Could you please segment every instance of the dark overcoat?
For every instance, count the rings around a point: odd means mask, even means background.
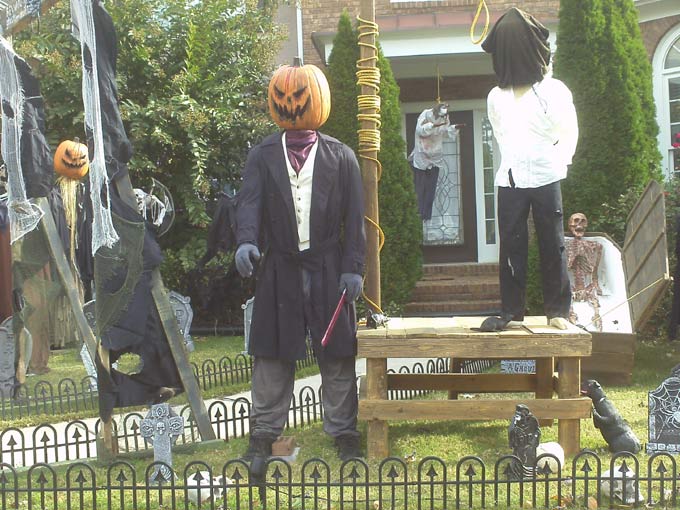
[[[258,240],[265,238],[264,254],[258,266],[255,299],[250,334],[249,351],[251,355],[286,360],[304,359],[306,355],[305,332],[309,328],[317,356],[344,357],[356,355],[356,326],[353,303],[344,305],[327,348],[320,348],[320,342],[340,297],[339,280],[342,273],[363,274],[365,253],[364,211],[361,173],[354,152],[336,139],[320,133],[314,167],[310,216],[310,249],[299,252],[297,222],[282,141],[282,132],[268,137],[250,151],[243,174],[243,182],[238,195],[237,226],[237,244],[250,243],[258,245]],[[311,312],[305,320],[302,281],[302,267],[311,273]]]

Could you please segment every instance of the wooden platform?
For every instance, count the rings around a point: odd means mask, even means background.
[[[580,359],[591,355],[591,334],[573,326],[563,331],[545,325],[545,318],[527,318],[524,326],[497,333],[483,333],[469,329],[480,325],[483,317],[458,317],[454,318],[392,318],[384,329],[360,329],[358,336],[358,357],[367,358],[366,392],[359,404],[359,419],[368,421],[368,455],[372,458],[389,457],[388,438],[388,420],[481,420],[510,419],[519,403],[526,404],[537,418],[544,420],[559,419],[559,441],[567,454],[575,454],[580,448],[580,419],[590,417],[591,399],[580,397]],[[536,359],[536,374],[387,374],[387,358],[407,358],[412,357],[444,357],[474,359]],[[387,395],[389,389],[487,393],[530,392],[536,394],[534,399],[475,400],[389,401]]]

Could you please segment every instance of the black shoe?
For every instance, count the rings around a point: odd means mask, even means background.
[[[241,459],[247,462],[251,462],[260,449],[260,447],[264,448],[263,453],[265,455],[268,457],[272,455],[272,444],[274,441],[273,439],[270,444],[268,436],[264,438],[261,436],[250,436],[249,444],[247,449],[245,453],[241,456]]]
[[[335,438],[335,445],[338,450],[338,456],[343,462],[354,458],[359,458],[364,457],[360,447],[360,437],[353,435],[342,435]]]
[[[266,470],[266,465],[267,461],[272,454],[272,445],[276,439],[276,436],[266,435],[264,436],[251,436],[251,444],[253,445],[255,453],[250,464],[250,470],[251,480],[257,484],[263,483]]]

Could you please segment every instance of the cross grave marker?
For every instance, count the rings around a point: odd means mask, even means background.
[[[176,415],[168,403],[157,404],[152,406],[146,418],[141,421],[140,428],[142,437],[152,444],[154,452],[154,462],[161,462],[166,465],[157,465],[149,481],[161,482],[159,481],[169,482],[172,478],[172,474],[167,466],[172,467],[172,446],[183,432],[184,424],[184,418]]]

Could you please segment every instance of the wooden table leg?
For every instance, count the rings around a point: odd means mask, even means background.
[[[366,366],[367,400],[387,400],[388,396],[387,391],[387,360],[383,358],[366,358]],[[388,422],[383,420],[368,420],[367,448],[368,459],[382,459],[389,456],[388,435]]]
[[[449,373],[461,373],[463,364],[461,360],[451,356],[450,360]],[[448,391],[448,400],[454,400],[458,399],[458,391],[454,389]]]
[[[535,399],[552,399],[554,390],[553,385],[554,358],[536,358],[536,365],[537,387],[535,393]],[[553,426],[553,419],[542,419],[539,422],[540,427]]]
[[[558,391],[558,397],[561,399],[578,397],[580,392],[580,358],[560,358],[558,365],[559,374]],[[566,455],[574,455],[580,451],[580,420],[576,419],[560,419],[558,425],[558,439],[564,450]]]

